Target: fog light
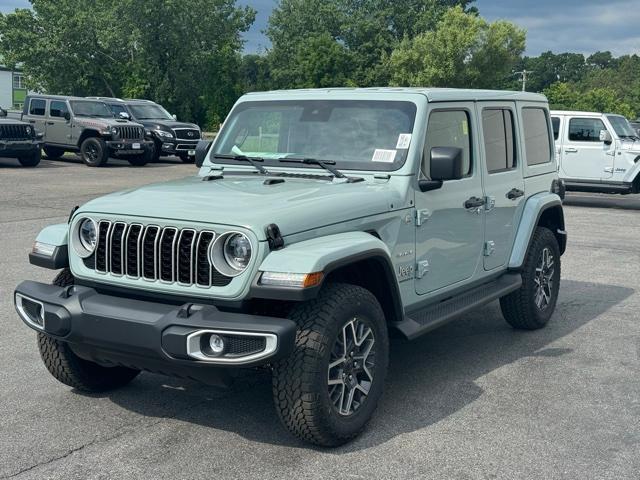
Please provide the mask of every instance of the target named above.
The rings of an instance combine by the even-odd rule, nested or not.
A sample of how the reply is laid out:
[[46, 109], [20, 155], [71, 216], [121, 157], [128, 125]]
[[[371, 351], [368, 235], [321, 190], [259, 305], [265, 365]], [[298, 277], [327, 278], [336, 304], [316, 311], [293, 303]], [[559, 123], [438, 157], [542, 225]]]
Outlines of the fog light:
[[219, 355], [223, 353], [225, 349], [225, 343], [224, 339], [220, 336], [216, 334], [212, 334], [209, 338], [209, 345], [211, 352], [215, 355]]

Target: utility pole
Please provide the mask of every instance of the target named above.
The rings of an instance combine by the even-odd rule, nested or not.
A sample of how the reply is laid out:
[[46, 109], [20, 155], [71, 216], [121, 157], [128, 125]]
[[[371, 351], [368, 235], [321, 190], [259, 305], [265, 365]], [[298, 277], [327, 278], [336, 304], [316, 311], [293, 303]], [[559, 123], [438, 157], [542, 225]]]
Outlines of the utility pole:
[[520, 81], [522, 82], [522, 91], [525, 92], [526, 88], [527, 78], [529, 74], [533, 73], [533, 71], [529, 71], [525, 69], [522, 71], [515, 72], [512, 74], [521, 76], [520, 77]]

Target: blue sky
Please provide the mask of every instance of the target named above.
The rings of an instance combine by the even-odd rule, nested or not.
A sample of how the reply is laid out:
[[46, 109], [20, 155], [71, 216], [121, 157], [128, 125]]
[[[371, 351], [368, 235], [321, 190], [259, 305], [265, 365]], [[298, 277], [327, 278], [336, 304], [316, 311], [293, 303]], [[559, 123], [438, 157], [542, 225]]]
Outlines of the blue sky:
[[[527, 29], [527, 55], [537, 55], [544, 51], [551, 50], [557, 53], [568, 51], [588, 54], [600, 50], [610, 50], [616, 55], [640, 53], [640, 1], [634, 0], [477, 0], [476, 4], [482, 16], [490, 20], [502, 18], [510, 20]], [[258, 12], [256, 21], [251, 30], [245, 35], [247, 52], [254, 52], [262, 50], [270, 44], [261, 32], [266, 28], [269, 15], [277, 0], [240, 0], [239, 3], [252, 6]], [[28, 0], [1, 0], [0, 11], [7, 12], [19, 7], [29, 7]]]

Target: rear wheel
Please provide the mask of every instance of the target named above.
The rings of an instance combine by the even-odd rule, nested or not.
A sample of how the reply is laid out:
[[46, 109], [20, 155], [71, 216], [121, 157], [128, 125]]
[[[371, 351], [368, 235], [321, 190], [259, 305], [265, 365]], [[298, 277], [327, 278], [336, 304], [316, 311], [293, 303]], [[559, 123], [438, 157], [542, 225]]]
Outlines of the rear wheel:
[[288, 357], [275, 364], [273, 374], [273, 394], [278, 413], [283, 423], [293, 434], [306, 441], [323, 446], [338, 446], [354, 438], [362, 431], [373, 414], [383, 390], [388, 360], [388, 336], [384, 314], [376, 298], [367, 290], [359, 286], [335, 283], [326, 285], [316, 299], [297, 306], [290, 316], [298, 325], [295, 351]]
[[82, 160], [87, 166], [94, 167], [99, 167], [103, 166], [107, 163], [109, 156], [107, 145], [101, 138], [95, 137], [91, 137], [84, 140], [81, 145], [80, 152]]
[[25, 167], [33, 167], [37, 166], [40, 162], [41, 158], [41, 153], [40, 148], [37, 148], [27, 154], [21, 155], [18, 159], [21, 165]]
[[183, 163], [186, 163], [191, 164], [195, 162], [195, 156], [191, 156], [187, 154], [180, 154], [179, 157]]
[[54, 160], [58, 159], [64, 155], [65, 151], [64, 149], [57, 147], [47, 146], [43, 148], [43, 149], [48, 160]]
[[[105, 367], [78, 357], [72, 350], [68, 343], [50, 337], [42, 333], [38, 333], [38, 345], [41, 357], [45, 365], [54, 378], [69, 386], [85, 392], [98, 392], [110, 390], [126, 385], [130, 382], [139, 374], [138, 370], [122, 367]], [[69, 269], [63, 269], [52, 284], [64, 287], [74, 284], [74, 278]]]
[[548, 228], [538, 227], [534, 233], [521, 274], [522, 278], [522, 286], [514, 292], [500, 299], [501, 310], [506, 321], [515, 328], [520, 329], [533, 330], [545, 327], [554, 312], [558, 297], [561, 270], [560, 251], [556, 237]]

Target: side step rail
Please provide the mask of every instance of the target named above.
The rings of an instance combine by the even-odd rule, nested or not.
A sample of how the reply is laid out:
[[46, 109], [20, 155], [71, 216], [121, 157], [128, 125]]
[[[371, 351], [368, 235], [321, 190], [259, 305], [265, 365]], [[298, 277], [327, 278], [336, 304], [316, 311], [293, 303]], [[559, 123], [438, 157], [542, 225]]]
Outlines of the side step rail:
[[522, 284], [522, 279], [520, 273], [508, 273], [495, 280], [478, 286], [458, 295], [427, 306], [421, 309], [407, 312], [403, 321], [394, 325], [407, 339], [412, 340], [452, 320], [461, 315], [491, 302], [520, 288]]

